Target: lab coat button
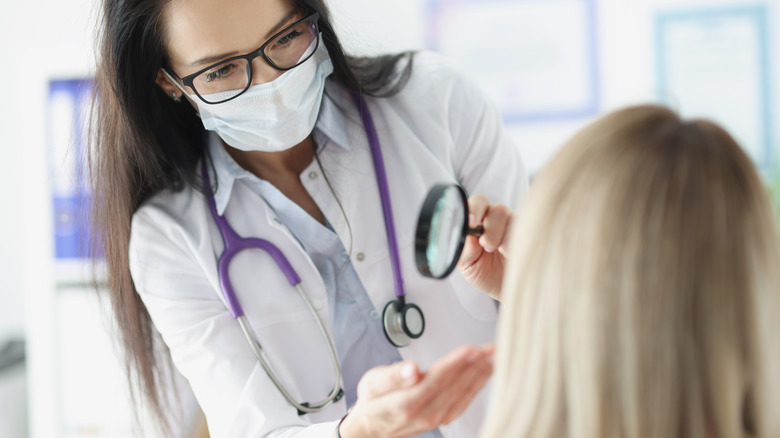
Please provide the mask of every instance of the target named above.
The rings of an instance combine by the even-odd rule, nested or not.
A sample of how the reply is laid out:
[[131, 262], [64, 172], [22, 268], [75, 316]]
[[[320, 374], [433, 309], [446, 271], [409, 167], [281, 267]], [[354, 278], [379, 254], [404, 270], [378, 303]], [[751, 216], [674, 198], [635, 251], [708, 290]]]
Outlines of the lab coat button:
[[275, 217], [274, 216], [273, 221], [276, 223], [281, 225], [282, 224], [281, 220], [277, 217]]
[[318, 172], [312, 171], [308, 174], [309, 179], [313, 180], [317, 178], [318, 174], [316, 173]]
[[370, 315], [371, 319], [375, 320], [379, 319], [379, 314], [376, 309], [372, 309], [370, 313]]
[[361, 252], [356, 255], [356, 257], [357, 261], [361, 261], [361, 262], [365, 260], [365, 254]]

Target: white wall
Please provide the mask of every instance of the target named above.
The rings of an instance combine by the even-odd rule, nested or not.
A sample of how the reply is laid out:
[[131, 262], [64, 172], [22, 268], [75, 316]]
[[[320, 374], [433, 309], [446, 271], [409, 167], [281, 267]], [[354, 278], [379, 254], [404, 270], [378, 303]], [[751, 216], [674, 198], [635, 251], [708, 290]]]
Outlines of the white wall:
[[[22, 242], [20, 230], [23, 223], [20, 210], [22, 195], [16, 188], [21, 178], [21, 173], [17, 172], [23, 152], [16, 144], [16, 133], [11, 131], [15, 117], [14, 107], [17, 103], [15, 99], [6, 101], [12, 104], [0, 105], [0, 130], [5, 133], [2, 149], [3, 157], [0, 161], [0, 201], [4, 207], [0, 216], [0, 280], [0, 331], [0, 344], [12, 335], [20, 336], [23, 330], [23, 317], [22, 312], [23, 294], [21, 270], [22, 264], [19, 256]], [[11, 5], [3, 4], [0, 8], [0, 59], [9, 60], [16, 52], [10, 43], [13, 39], [14, 33], [21, 29], [12, 25], [14, 16], [9, 10]], [[10, 83], [14, 78], [9, 69], [4, 68], [0, 70], [0, 94], [9, 98]]]
[[[35, 295], [50, 287], [51, 253], [51, 222], [48, 171], [49, 164], [45, 141], [45, 101], [49, 78], [81, 77], [89, 73], [92, 44], [89, 17], [92, 3], [88, 0], [71, 0], [64, 2], [50, 0], [39, 2], [0, 2], [0, 56], [4, 64], [0, 71], [0, 130], [3, 134], [3, 157], [0, 161], [0, 200], [4, 206], [0, 219], [0, 318], [0, 339], [23, 332], [25, 316], [23, 309], [24, 295]], [[33, 305], [46, 305], [32, 300]]]
[[39, 420], [30, 425], [30, 435], [38, 437], [56, 437], [54, 415], [56, 409], [51, 394], [54, 383], [53, 362], [54, 346], [51, 338], [53, 319], [53, 281], [51, 214], [47, 155], [45, 139], [45, 102], [49, 78], [81, 77], [89, 73], [92, 44], [92, 27], [89, 23], [92, 5], [90, 0], [69, 0], [65, 2], [46, 0], [37, 2], [0, 1], [0, 59], [4, 60], [0, 73], [0, 130], [3, 134], [2, 158], [0, 162], [0, 201], [4, 207], [0, 211], [0, 325], [0, 341], [26, 332], [27, 338], [42, 338], [43, 342], [28, 342], [28, 370], [31, 408]]
[[[92, 0], [44, 0], [35, 2], [0, 1], [0, 59], [4, 60], [0, 73], [0, 132], [4, 133], [0, 166], [0, 277], [0, 341], [26, 333], [30, 339], [29, 352], [33, 414], [39, 419], [49, 420], [57, 415], [56, 399], [48, 397], [55, 386], [53, 328], [55, 311], [54, 288], [55, 276], [53, 260], [49, 170], [45, 135], [46, 93], [49, 78], [81, 78], [91, 72], [93, 43], [92, 36], [94, 9]], [[652, 33], [652, 14], [657, 7], [754, 4], [761, 0], [598, 0], [598, 32], [603, 112], [630, 103], [656, 99]], [[424, 47], [426, 0], [329, 0], [337, 27], [351, 53], [367, 54]], [[532, 170], [538, 169], [567, 137], [590, 119], [514, 125], [510, 129]], [[54, 421], [35, 421], [31, 428], [34, 437], [59, 437]], [[773, 8], [774, 23], [779, 23], [777, 5], [779, 0], [766, 0]], [[780, 109], [780, 87], [775, 84], [774, 109]], [[777, 35], [773, 35], [773, 53], [777, 53]], [[774, 72], [778, 71], [775, 58]]]

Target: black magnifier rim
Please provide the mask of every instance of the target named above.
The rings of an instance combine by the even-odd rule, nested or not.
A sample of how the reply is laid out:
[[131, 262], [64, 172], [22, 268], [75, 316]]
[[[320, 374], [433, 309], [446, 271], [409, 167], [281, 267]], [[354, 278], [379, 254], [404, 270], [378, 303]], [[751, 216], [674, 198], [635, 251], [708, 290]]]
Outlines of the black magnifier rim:
[[[464, 190], [460, 185], [452, 183], [438, 183], [429, 192], [425, 199], [419, 216], [415, 240], [415, 259], [418, 270], [422, 275], [432, 278], [440, 279], [448, 277], [456, 266], [463, 249], [467, 235], [468, 229], [468, 207], [466, 194]], [[427, 249], [429, 240], [430, 226], [438, 201], [447, 190], [454, 186], [460, 195], [464, 209], [464, 216], [463, 225], [457, 245], [456, 255], [451, 262], [449, 266], [442, 274], [437, 276], [430, 271], [427, 256]]]

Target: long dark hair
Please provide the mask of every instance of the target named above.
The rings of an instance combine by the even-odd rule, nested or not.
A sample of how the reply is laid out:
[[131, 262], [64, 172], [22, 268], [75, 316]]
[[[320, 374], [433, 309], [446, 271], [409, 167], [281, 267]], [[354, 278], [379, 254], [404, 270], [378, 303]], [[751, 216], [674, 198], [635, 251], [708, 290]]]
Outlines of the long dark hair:
[[[140, 205], [152, 195], [164, 189], [180, 190], [188, 185], [199, 189], [196, 164], [206, 154], [206, 131], [191, 105], [174, 102], [155, 82], [158, 71], [168, 63], [162, 19], [164, 9], [169, 0], [104, 0], [99, 26], [98, 57], [92, 113], [89, 157], [94, 201], [92, 214], [100, 244], [104, 250], [112, 309], [125, 353], [125, 365], [133, 398], [145, 400], [164, 431], [169, 431], [169, 420], [164, 414], [170, 364], [167, 352], [133, 283], [129, 269], [128, 252], [131, 218]], [[372, 58], [353, 58], [346, 55], [331, 25], [327, 8], [321, 0], [295, 0], [295, 5], [305, 12], [319, 12], [319, 27], [334, 66], [331, 79], [352, 90], [379, 97], [395, 94], [404, 86], [411, 72], [412, 56], [409, 52]], [[410, 59], [399, 75], [395, 74], [397, 63], [403, 58]]]

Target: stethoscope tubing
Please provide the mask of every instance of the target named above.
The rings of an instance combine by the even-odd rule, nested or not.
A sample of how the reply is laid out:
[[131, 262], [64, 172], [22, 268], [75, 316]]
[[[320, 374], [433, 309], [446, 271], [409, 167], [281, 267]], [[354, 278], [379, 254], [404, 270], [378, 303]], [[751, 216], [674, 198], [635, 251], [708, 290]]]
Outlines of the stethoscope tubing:
[[329, 351], [333, 366], [336, 371], [336, 381], [337, 383], [325, 399], [315, 403], [306, 402], [302, 403], [297, 402], [293, 396], [288, 392], [265, 359], [262, 347], [257, 339], [249, 322], [245, 316], [241, 316], [236, 318], [244, 334], [247, 339], [254, 354], [269, 377], [288, 402], [298, 410], [299, 414], [317, 412], [323, 409], [332, 403], [339, 400], [343, 394], [340, 384], [342, 377], [341, 369], [336, 352], [335, 346], [322, 321], [308, 296], [300, 284], [294, 285], [314, 316], [319, 328], [329, 347]]
[[[253, 352], [260, 364], [274, 384], [287, 401], [298, 410], [299, 415], [319, 411], [340, 399], [344, 395], [341, 387], [342, 373], [335, 346], [322, 320], [302, 286], [300, 278], [283, 253], [273, 244], [267, 240], [256, 238], [241, 238], [230, 225], [225, 217], [217, 213], [213, 195], [207, 196], [210, 211], [216, 222], [224, 241], [225, 248], [218, 261], [218, 267], [220, 286], [232, 315], [238, 322]], [[266, 359], [262, 348], [242, 308], [239, 303], [229, 277], [229, 264], [236, 255], [245, 249], [261, 249], [269, 253], [283, 272], [292, 286], [296, 288], [309, 310], [314, 316], [319, 329], [327, 343], [331, 360], [336, 374], [335, 385], [326, 398], [320, 401], [299, 403], [287, 390], [275, 373]], [[202, 172], [205, 185], [209, 191], [211, 186], [205, 159], [203, 159]]]
[[391, 203], [389, 193], [389, 187], [383, 158], [375, 126], [367, 104], [361, 95], [355, 92], [349, 92], [360, 113], [368, 139], [377, 179], [385, 226], [393, 273], [395, 292], [396, 297], [401, 298], [406, 297], [400, 265], [400, 261]]

